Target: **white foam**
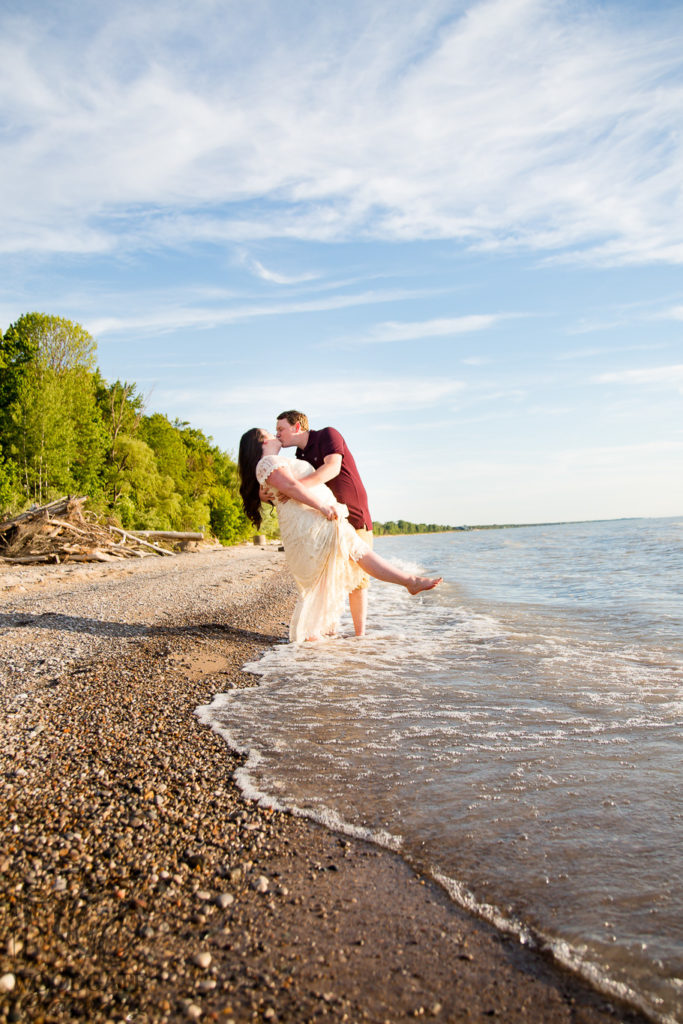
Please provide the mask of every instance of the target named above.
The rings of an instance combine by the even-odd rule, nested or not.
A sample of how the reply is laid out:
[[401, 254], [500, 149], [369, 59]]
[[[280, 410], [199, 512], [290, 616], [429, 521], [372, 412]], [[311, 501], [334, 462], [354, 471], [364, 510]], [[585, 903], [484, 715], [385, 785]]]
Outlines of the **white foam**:
[[500, 909], [493, 905], [476, 899], [469, 889], [462, 883], [456, 879], [443, 873], [437, 867], [431, 871], [432, 876], [447, 892], [456, 903], [471, 913], [482, 918], [492, 924], [500, 931], [515, 936], [522, 945], [535, 947], [538, 943], [531, 929], [517, 920], [504, 914]]
[[[489, 902], [478, 901], [466, 886], [493, 885], [503, 849], [512, 889], [501, 876], [493, 897], [550, 930], [567, 931], [567, 922], [553, 905], [556, 880], [587, 872], [587, 888], [577, 891], [567, 934], [594, 935], [590, 886], [611, 892], [612, 879], [596, 874], [603, 853], [591, 843], [591, 829], [599, 822], [599, 844], [610, 857], [628, 838], [634, 813], [640, 814], [639, 841], [657, 842], [659, 821], [670, 812], [666, 786], [660, 809], [632, 807], [627, 815], [605, 813], [597, 787], [608, 783], [613, 807], [627, 807], [638, 790], [639, 772], [671, 771], [664, 762], [678, 696], [672, 661], [649, 635], [642, 647], [594, 614], [585, 617], [531, 603], [467, 602], [457, 587], [444, 588], [417, 602], [396, 588], [376, 586], [371, 592], [370, 635], [310, 645], [279, 645], [245, 668], [260, 680], [257, 688], [233, 690], [197, 713], [248, 758], [236, 777], [245, 796], [401, 852], [412, 849], [442, 865], [439, 880], [459, 903], [525, 943], [541, 942], [559, 962], [582, 973], [607, 994], [628, 1001], [662, 1024], [673, 1021], [654, 1005], [660, 991], [669, 1000], [669, 982], [655, 965], [651, 985], [642, 972], [658, 962], [652, 948], [633, 961], [641, 977], [622, 972], [623, 984], [600, 973], [603, 949], [590, 938], [591, 952], [536, 932]], [[667, 848], [668, 859], [653, 868], [646, 885], [654, 886], [676, 853]], [[568, 848], [577, 858], [552, 870], [552, 855], [566, 856]], [[526, 829], [523, 855], [516, 846], [521, 828]], [[623, 914], [629, 914], [630, 889], [623, 893]], [[613, 949], [629, 953], [628, 917], [624, 945]], [[615, 975], [629, 958], [612, 961]], [[467, 856], [450, 859], [455, 844]], [[630, 991], [643, 980], [644, 996]], [[482, 877], [480, 864], [489, 863], [490, 873]], [[426, 814], [412, 814], [421, 801]]]
[[543, 948], [547, 950], [559, 964], [585, 978], [592, 986], [605, 995], [616, 998], [636, 1008], [656, 1024], [681, 1024], [673, 1016], [661, 1013], [653, 1003], [631, 987], [610, 977], [594, 963], [590, 961], [576, 948], [564, 941], [554, 939], [546, 941]]
[[268, 790], [259, 787], [253, 776], [253, 772], [263, 761], [260, 750], [240, 743], [231, 729], [226, 727], [216, 716], [217, 711], [225, 709], [238, 693], [244, 698], [250, 691], [239, 690], [217, 695], [211, 704], [198, 707], [195, 712], [199, 720], [221, 736], [231, 749], [246, 756], [246, 762], [233, 772], [233, 777], [244, 797], [263, 806], [313, 820], [333, 830], [396, 852], [400, 851], [403, 841], [402, 837], [387, 830], [369, 828], [348, 822], [333, 809], [321, 804], [317, 807], [303, 807], [290, 800], [278, 798], [271, 790], [284, 788], [284, 784], [277, 779]]
[[[378, 846], [397, 852], [402, 848], [403, 840], [401, 836], [382, 829], [375, 830], [348, 822], [333, 809], [321, 804], [317, 807], [303, 807], [287, 799], [281, 799], [268, 790], [262, 789], [255, 783], [252, 773], [261, 760], [257, 752], [251, 750], [245, 764], [236, 770], [233, 776], [245, 799], [256, 802], [261, 806], [287, 812], [295, 816], [312, 820], [332, 830], [353, 838], [373, 843]], [[276, 782], [273, 787], [280, 787]]]
[[457, 880], [435, 869], [430, 874], [459, 906], [485, 920], [502, 932], [514, 936], [522, 945], [542, 949], [550, 954], [557, 963], [582, 977], [601, 993], [618, 999], [639, 1010], [656, 1024], [681, 1024], [671, 1015], [661, 1014], [655, 1005], [629, 986], [612, 978], [595, 964], [586, 958], [579, 949], [562, 940], [551, 938], [508, 915], [494, 905], [476, 899], [467, 887]]

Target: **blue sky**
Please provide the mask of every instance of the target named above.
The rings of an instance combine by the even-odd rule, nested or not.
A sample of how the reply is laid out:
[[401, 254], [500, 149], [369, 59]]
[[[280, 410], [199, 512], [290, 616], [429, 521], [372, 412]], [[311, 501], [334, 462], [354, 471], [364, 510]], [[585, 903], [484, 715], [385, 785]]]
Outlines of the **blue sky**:
[[271, 425], [282, 408], [301, 407], [315, 426], [335, 425], [345, 434], [364, 476], [374, 517], [453, 523], [522, 522], [683, 514], [683, 13], [680, 3], [414, 0], [343, 0], [335, 4], [294, 0], [48, 3], [3, 1], [0, 7], [0, 327], [35, 309], [79, 321], [95, 336], [103, 376], [136, 381], [151, 410], [192, 423], [234, 453], [243, 429]]

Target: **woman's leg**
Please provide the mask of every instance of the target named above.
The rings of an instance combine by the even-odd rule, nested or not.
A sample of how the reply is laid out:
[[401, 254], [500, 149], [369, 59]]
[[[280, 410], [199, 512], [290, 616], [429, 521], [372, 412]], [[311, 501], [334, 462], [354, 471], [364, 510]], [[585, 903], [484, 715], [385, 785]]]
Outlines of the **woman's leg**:
[[349, 606], [355, 633], [358, 637], [365, 634], [367, 615], [367, 586], [362, 589], [359, 588], [349, 593]]
[[408, 574], [397, 568], [383, 559], [373, 551], [370, 551], [357, 560], [358, 564], [371, 576], [381, 581], [404, 586], [412, 594], [416, 594], [422, 591], [434, 588], [442, 581], [442, 577], [436, 578], [421, 577]]

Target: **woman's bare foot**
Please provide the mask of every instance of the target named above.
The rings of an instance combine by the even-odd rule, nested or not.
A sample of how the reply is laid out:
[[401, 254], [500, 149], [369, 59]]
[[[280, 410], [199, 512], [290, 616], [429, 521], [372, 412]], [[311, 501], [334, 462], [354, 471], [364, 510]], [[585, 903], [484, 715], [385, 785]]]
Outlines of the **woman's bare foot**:
[[441, 583], [443, 578], [411, 577], [410, 582], [406, 586], [409, 592], [414, 595], [423, 591], [432, 589]]
[[333, 639], [337, 637], [337, 633], [336, 630], [331, 630], [331, 631], [306, 637], [305, 640], [306, 643], [311, 643], [329, 639]]

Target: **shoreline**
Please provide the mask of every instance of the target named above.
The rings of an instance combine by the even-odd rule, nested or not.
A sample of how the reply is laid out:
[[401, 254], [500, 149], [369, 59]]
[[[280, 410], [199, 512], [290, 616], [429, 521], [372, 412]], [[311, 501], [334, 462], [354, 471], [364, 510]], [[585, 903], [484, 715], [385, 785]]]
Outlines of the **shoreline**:
[[455, 905], [437, 884], [416, 874], [397, 854], [329, 831], [316, 823], [246, 802], [230, 777], [242, 759], [194, 713], [224, 689], [255, 685], [241, 667], [284, 636], [294, 591], [277, 549], [249, 547], [109, 567], [44, 567], [41, 572], [0, 571], [3, 604], [0, 655], [9, 666], [0, 700], [7, 735], [1, 762], [3, 799], [8, 809], [0, 858], [0, 980], [12, 974], [14, 987], [0, 996], [0, 1021], [182, 1021], [402, 1021], [424, 1016], [443, 1021], [557, 1022], [642, 1024], [642, 1014], [616, 1006], [536, 951], [528, 950]]

